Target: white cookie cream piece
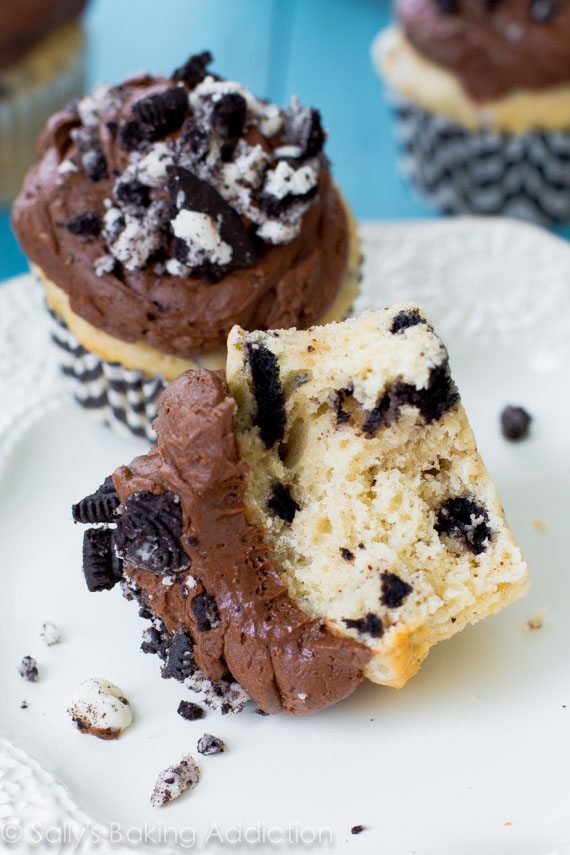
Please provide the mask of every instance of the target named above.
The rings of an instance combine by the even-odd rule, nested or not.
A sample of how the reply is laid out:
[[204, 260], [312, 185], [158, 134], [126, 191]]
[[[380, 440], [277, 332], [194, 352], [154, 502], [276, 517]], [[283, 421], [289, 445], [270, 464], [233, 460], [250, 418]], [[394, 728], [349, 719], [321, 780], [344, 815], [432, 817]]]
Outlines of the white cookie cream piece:
[[75, 694], [68, 712], [76, 727], [83, 733], [87, 733], [102, 739], [116, 739], [132, 724], [133, 714], [129, 702], [120, 688], [103, 678], [90, 678], [82, 683]]
[[200, 212], [183, 209], [179, 211], [176, 217], [170, 222], [175, 236], [184, 241], [188, 248], [188, 264], [192, 267], [197, 266], [205, 261], [222, 266], [230, 264], [233, 253], [232, 247], [222, 240], [217, 223], [209, 216]]
[[160, 807], [178, 798], [186, 791], [195, 787], [200, 778], [200, 769], [192, 756], [186, 754], [179, 763], [164, 770], [160, 773], [150, 798], [151, 804], [155, 807]]

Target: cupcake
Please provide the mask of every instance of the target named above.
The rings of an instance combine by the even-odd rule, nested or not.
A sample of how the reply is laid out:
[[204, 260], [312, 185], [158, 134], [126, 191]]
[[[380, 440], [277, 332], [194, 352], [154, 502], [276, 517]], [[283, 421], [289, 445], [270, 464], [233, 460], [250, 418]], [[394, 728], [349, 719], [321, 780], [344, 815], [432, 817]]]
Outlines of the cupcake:
[[193, 56], [169, 78], [138, 75], [115, 87], [99, 85], [93, 93], [51, 118], [39, 144], [39, 163], [29, 172], [13, 212], [14, 228], [43, 286], [53, 321], [53, 337], [61, 352], [63, 370], [73, 384], [77, 399], [112, 424], [151, 439], [157, 398], [164, 385], [186, 370], [201, 367], [216, 369], [225, 364], [227, 334], [235, 323], [245, 328], [304, 327], [347, 315], [358, 289], [359, 253], [354, 222], [332, 178], [323, 149], [325, 137], [318, 111], [293, 102], [287, 110], [257, 98], [244, 86], [209, 73], [210, 53]]
[[297, 716], [318, 711], [349, 696], [364, 677], [377, 684], [401, 687], [417, 672], [431, 647], [521, 598], [528, 590], [528, 570], [506, 521], [502, 506], [480, 455], [450, 369], [447, 351], [422, 311], [415, 305], [401, 305], [304, 331], [247, 332], [236, 327], [229, 336], [227, 372], [190, 371], [175, 380], [161, 396], [156, 423], [157, 442], [150, 452], [117, 469], [96, 492], [72, 507], [74, 521], [91, 526], [84, 533], [83, 570], [89, 591], [111, 590], [119, 583], [128, 599], [136, 600], [148, 625], [143, 635], [142, 651], [160, 656], [163, 677], [178, 679], [223, 711], [238, 711], [249, 696], [266, 713], [284, 710]]
[[402, 169], [420, 194], [435, 208], [452, 214], [514, 215], [542, 223], [570, 222], [570, 5], [564, 0], [396, 0], [397, 25], [379, 35], [372, 53], [394, 100], [398, 136], [403, 152]]
[[11, 200], [17, 193], [25, 173], [35, 159], [35, 140], [51, 114], [84, 90], [84, 37], [80, 21], [80, 17], [87, 0], [18, 0], [18, 3], [0, 2], [0, 204]]

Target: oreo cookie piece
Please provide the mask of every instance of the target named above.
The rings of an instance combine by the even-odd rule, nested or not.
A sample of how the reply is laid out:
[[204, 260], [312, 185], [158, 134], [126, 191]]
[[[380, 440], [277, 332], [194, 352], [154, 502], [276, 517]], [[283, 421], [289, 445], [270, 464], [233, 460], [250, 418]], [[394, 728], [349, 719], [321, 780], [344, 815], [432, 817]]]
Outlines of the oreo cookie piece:
[[179, 129], [182, 125], [189, 109], [187, 92], [184, 87], [176, 86], [145, 97], [134, 103], [133, 110], [136, 119], [142, 127], [144, 138], [150, 141], [155, 141]]
[[197, 747], [198, 752], [203, 755], [213, 755], [225, 752], [225, 744], [223, 740], [210, 734], [205, 734], [198, 740]]
[[115, 522], [115, 513], [120, 503], [120, 501], [111, 476], [108, 476], [96, 491], [72, 506], [72, 512], [73, 520], [77, 523], [85, 524], [102, 523], [110, 523]]
[[23, 679], [29, 682], [37, 682], [39, 678], [39, 672], [37, 662], [32, 656], [24, 656], [22, 659], [18, 667], [18, 672]]
[[191, 603], [191, 609], [197, 623], [198, 630], [201, 632], [206, 632], [218, 627], [220, 624], [220, 618], [216, 602], [214, 598], [206, 592], [196, 596]]
[[182, 700], [178, 707], [177, 712], [183, 719], [190, 721], [194, 721], [202, 719], [204, 717], [205, 713], [204, 709], [197, 704], [192, 702]]
[[170, 635], [161, 621], [158, 627], [154, 625], [145, 629], [142, 636], [141, 650], [146, 654], [151, 654], [158, 655], [163, 662], [167, 659], [170, 644]]
[[174, 71], [171, 79], [175, 82], [183, 82], [188, 88], [193, 89], [204, 80], [207, 74], [207, 66], [213, 62], [213, 56], [208, 50], [201, 53], [192, 55], [185, 63]]
[[400, 608], [413, 589], [411, 585], [400, 578], [397, 574], [389, 572], [383, 572], [381, 576], [381, 588], [382, 592], [381, 599], [381, 603], [388, 608]]
[[531, 0], [530, 11], [530, 16], [532, 20], [538, 23], [548, 23], [554, 20], [560, 11], [560, 0]]
[[284, 130], [284, 144], [298, 146], [301, 150], [301, 158], [306, 159], [314, 157], [322, 151], [326, 137], [322, 126], [320, 112], [313, 108], [306, 108], [296, 105], [287, 112]]
[[129, 569], [143, 570], [160, 574], [175, 573], [190, 566], [190, 559], [184, 551], [180, 541], [182, 533], [182, 512], [178, 498], [171, 492], [158, 495], [145, 491], [130, 495], [124, 504], [117, 519], [117, 530], [115, 536], [115, 545], [118, 555], [122, 558]]
[[458, 10], [458, 0], [434, 0], [434, 2], [437, 7], [442, 13], [447, 15], [456, 14]]
[[489, 518], [486, 509], [468, 496], [449, 498], [437, 512], [436, 531], [440, 534], [444, 534], [456, 541], [473, 554], [478, 555], [485, 551], [493, 533], [488, 524]]
[[141, 122], [137, 121], [136, 118], [125, 122], [121, 123], [118, 129], [118, 140], [121, 147], [127, 151], [135, 151], [141, 148], [142, 144], [146, 139], [144, 127]]
[[414, 326], [427, 323], [416, 308], [409, 311], [401, 310], [394, 317], [390, 328], [391, 334], [397, 334], [402, 333], [407, 329]]
[[277, 482], [272, 485], [271, 494], [267, 504], [268, 509], [282, 520], [289, 524], [293, 522], [296, 512], [300, 510], [300, 506], [291, 495], [291, 486]]
[[173, 635], [171, 640], [166, 662], [162, 670], [162, 677], [166, 679], [172, 678], [181, 682], [194, 674], [197, 669], [193, 653], [193, 641], [189, 633], [179, 628]]
[[83, 542], [83, 570], [88, 589], [92, 592], [112, 589], [122, 578], [122, 562], [117, 556], [113, 547], [113, 540], [114, 532], [107, 528], [91, 528], [85, 532]]
[[226, 161], [230, 160], [236, 145], [243, 132], [247, 116], [247, 105], [243, 96], [236, 92], [225, 93], [219, 100], [214, 103], [211, 117], [212, 127], [222, 140], [222, 159]]
[[347, 628], [356, 630], [361, 634], [369, 635], [374, 638], [381, 638], [384, 632], [384, 629], [382, 621], [378, 616], [370, 612], [365, 617], [358, 619], [344, 619], [344, 622]]
[[503, 411], [501, 415], [501, 425], [503, 436], [507, 439], [513, 441], [519, 441], [528, 437], [532, 418], [528, 412], [523, 407], [507, 406]]
[[[221, 239], [232, 248], [231, 267], [248, 267], [254, 264], [257, 259], [252, 242], [238, 214], [222, 197], [214, 187], [182, 167], [169, 166], [167, 170], [169, 178], [168, 183], [170, 195], [173, 203], [177, 207], [206, 214], [218, 225]], [[183, 202], [179, 204], [181, 197]]]
[[120, 181], [115, 185], [114, 194], [118, 202], [123, 206], [131, 206], [141, 208], [148, 208], [151, 202], [150, 192], [150, 188], [135, 179], [130, 181]]
[[252, 380], [252, 384], [257, 410], [255, 420], [255, 424], [259, 427], [261, 438], [267, 449], [272, 448], [276, 442], [284, 439], [286, 424], [285, 397], [281, 380], [278, 361], [274, 353], [261, 343], [248, 342], [246, 346], [247, 358]]
[[103, 224], [102, 218], [99, 212], [92, 210], [77, 215], [62, 224], [66, 228], [74, 235], [80, 238], [88, 240], [99, 236], [101, 232]]

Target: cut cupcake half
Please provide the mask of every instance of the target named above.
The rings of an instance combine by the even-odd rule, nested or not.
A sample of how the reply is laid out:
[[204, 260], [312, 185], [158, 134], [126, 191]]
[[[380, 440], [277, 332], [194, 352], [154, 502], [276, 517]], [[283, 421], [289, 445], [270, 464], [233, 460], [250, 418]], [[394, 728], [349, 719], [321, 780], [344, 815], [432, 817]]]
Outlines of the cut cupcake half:
[[448, 353], [421, 309], [411, 304], [365, 313], [362, 317], [304, 331], [247, 332], [234, 327], [228, 341], [227, 383], [237, 404], [236, 427], [240, 456], [248, 465], [246, 511], [271, 548], [272, 560], [295, 603], [310, 617], [321, 619], [335, 635], [360, 642], [373, 653], [363, 673], [373, 682], [399, 687], [415, 674], [433, 645], [522, 597], [528, 590], [528, 572], [476, 443], [450, 372]]

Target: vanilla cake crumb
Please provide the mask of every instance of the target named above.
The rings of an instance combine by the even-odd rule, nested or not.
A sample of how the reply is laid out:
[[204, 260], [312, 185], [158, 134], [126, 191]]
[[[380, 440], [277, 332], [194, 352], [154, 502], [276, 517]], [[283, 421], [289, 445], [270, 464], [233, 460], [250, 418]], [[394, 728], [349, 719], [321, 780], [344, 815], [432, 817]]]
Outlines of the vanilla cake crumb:
[[430, 647], [525, 595], [528, 585], [527, 568], [505, 520], [503, 509], [481, 458], [451, 375], [447, 351], [421, 310], [413, 305], [367, 312], [359, 318], [305, 331], [247, 332], [235, 327], [229, 337], [227, 376], [230, 389], [237, 403], [236, 427], [242, 458], [249, 464], [247, 512], [260, 525], [291, 596], [308, 615], [324, 619], [331, 631], [368, 645], [375, 653], [365, 672], [372, 681], [400, 687], [418, 670]]

